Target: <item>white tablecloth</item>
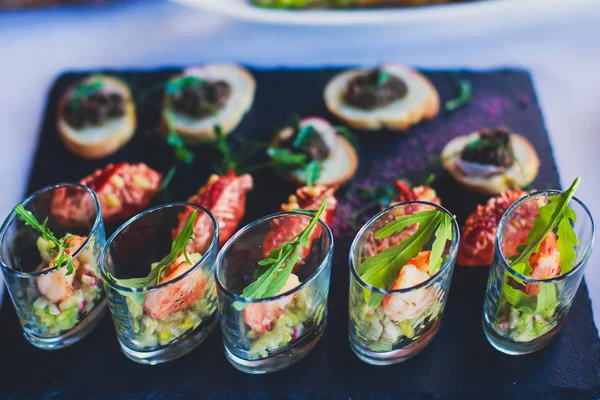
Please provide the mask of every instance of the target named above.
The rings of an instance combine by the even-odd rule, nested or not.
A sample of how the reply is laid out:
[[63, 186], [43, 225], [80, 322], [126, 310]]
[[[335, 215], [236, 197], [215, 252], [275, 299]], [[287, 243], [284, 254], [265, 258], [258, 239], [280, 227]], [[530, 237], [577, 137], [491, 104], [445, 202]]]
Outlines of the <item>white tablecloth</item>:
[[[313, 28], [266, 26], [241, 22], [157, 0], [145, 0], [100, 8], [51, 10], [0, 14], [0, 181], [4, 184], [0, 201], [0, 214], [3, 218], [23, 196], [39, 130], [47, 90], [60, 72], [69, 69], [86, 69], [102, 67], [153, 67], [165, 65], [181, 65], [226, 60], [261, 66], [308, 66], [374, 64], [387, 60], [397, 60], [412, 65], [429, 68], [457, 67], [490, 68], [502, 66], [522, 66], [531, 69], [564, 186], [576, 176], [584, 178], [577, 195], [589, 206], [596, 217], [600, 217], [600, 156], [600, 104], [600, 49], [597, 44], [600, 33], [600, 1], [584, 12], [566, 14], [561, 20], [533, 21], [525, 26], [515, 26], [508, 21], [518, 16], [519, 9], [510, 14], [488, 16], [492, 20], [506, 19], [508, 28], [490, 33], [485, 32], [486, 19], [482, 18], [457, 26], [456, 21], [423, 25], [413, 24], [361, 27]], [[586, 279], [592, 297], [596, 326], [600, 321], [600, 250], [596, 249], [587, 267]]]

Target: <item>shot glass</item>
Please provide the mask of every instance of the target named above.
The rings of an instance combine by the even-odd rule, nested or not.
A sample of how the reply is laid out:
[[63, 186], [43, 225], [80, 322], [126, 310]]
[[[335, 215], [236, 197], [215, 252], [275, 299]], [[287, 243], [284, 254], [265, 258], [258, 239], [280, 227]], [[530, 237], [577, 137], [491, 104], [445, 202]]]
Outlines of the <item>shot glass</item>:
[[[189, 203], [171, 203], [152, 208], [133, 217], [118, 229], [108, 240], [102, 254], [100, 268], [109, 301], [109, 305], [121, 349], [127, 357], [136, 362], [154, 365], [180, 357], [192, 350], [208, 336], [216, 325], [217, 298], [213, 275], [216, 256], [218, 251], [218, 225], [212, 214], [205, 208]], [[169, 254], [182, 215], [188, 215], [191, 210], [198, 211], [194, 232], [193, 250], [187, 247], [192, 267], [178, 267], [176, 261], [167, 267], [167, 275], [162, 278], [159, 283], [137, 288], [123, 285], [121, 279], [146, 277], [154, 266]]]
[[[79, 341], [95, 327], [106, 307], [106, 301], [99, 277], [99, 261], [101, 252], [106, 240], [100, 205], [94, 191], [78, 184], [61, 184], [40, 189], [21, 203], [40, 223], [44, 223], [59, 241], [69, 235], [67, 252], [72, 258], [58, 267], [53, 264], [56, 257], [56, 246], [38, 231], [22, 222], [15, 211], [11, 212], [0, 230], [0, 265], [8, 290], [27, 339], [34, 346], [44, 349], [59, 349]], [[72, 266], [73, 272], [67, 273]]]
[[[451, 215], [446, 209], [433, 203], [423, 202], [409, 202], [397, 204], [379, 213], [369, 220], [359, 231], [352, 244], [349, 255], [350, 273], [349, 300], [349, 342], [352, 349], [361, 360], [373, 365], [389, 365], [404, 361], [416, 355], [430, 343], [439, 329], [447, 299], [452, 275], [454, 269], [460, 234], [457, 223], [453, 219], [452, 230], [452, 238], [445, 246], [442, 257], [442, 262], [436, 273], [414, 286], [394, 290], [374, 287], [363, 281], [359, 273], [360, 265], [370, 257], [392, 247], [397, 246], [413, 234], [417, 228], [416, 224], [384, 239], [376, 239], [374, 234], [397, 217], [417, 212], [436, 209]], [[432, 239], [423, 248], [413, 262], [417, 268], [422, 263], [428, 263]], [[379, 303], [369, 303], [366, 299], [378, 299]]]
[[295, 213], [278, 213], [259, 219], [244, 227], [226, 243], [217, 258], [216, 278], [218, 289], [222, 331], [226, 357], [235, 368], [250, 374], [268, 373], [282, 369], [300, 360], [315, 346], [324, 332], [333, 248], [333, 236], [327, 225], [320, 221], [314, 227], [311, 235], [312, 241], [302, 260], [295, 265], [292, 277], [298, 285], [286, 290], [287, 285], [275, 296], [262, 299], [246, 298], [241, 295], [243, 288], [255, 280], [254, 275], [260, 261], [266, 258], [269, 231], [280, 224], [291, 227], [300, 224], [306, 227], [312, 217]]
[[[517, 247], [524, 243], [538, 214], [539, 207], [547, 203], [549, 196], [562, 194], [551, 190], [531, 194], [521, 199], [508, 209], [500, 220], [496, 235], [493, 261], [488, 280], [483, 310], [483, 329], [490, 343], [501, 352], [512, 355], [528, 354], [546, 347], [561, 329], [583, 276], [585, 264], [591, 254], [595, 233], [594, 221], [587, 207], [577, 197], [570, 200], [569, 207], [575, 211], [577, 217], [574, 227], [579, 243], [575, 248], [576, 259], [571, 270], [565, 274], [547, 279], [535, 279], [521, 274], [511, 268], [509, 258], [517, 253]], [[540, 257], [548, 257], [547, 250], [539, 250]]]

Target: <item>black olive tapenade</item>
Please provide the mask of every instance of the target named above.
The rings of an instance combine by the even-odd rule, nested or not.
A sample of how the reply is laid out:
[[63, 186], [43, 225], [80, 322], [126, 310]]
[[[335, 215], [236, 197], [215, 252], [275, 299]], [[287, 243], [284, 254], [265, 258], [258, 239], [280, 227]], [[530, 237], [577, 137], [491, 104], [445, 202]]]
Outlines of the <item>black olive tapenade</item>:
[[64, 119], [70, 126], [76, 129], [82, 129], [87, 125], [100, 126], [110, 119], [122, 117], [125, 113], [125, 101], [123, 97], [120, 93], [109, 93], [101, 90], [97, 90], [86, 95], [76, 96], [68, 101], [64, 109]]
[[[278, 145], [279, 147], [291, 150], [291, 151], [305, 154], [309, 162], [312, 161], [321, 161], [327, 158], [330, 154], [330, 150], [323, 138], [313, 127], [306, 127], [299, 130], [308, 129], [308, 131], [303, 133], [300, 143], [296, 143], [296, 140], [300, 132], [296, 132], [288, 138], [281, 141]], [[295, 143], [298, 146], [294, 146]]]
[[482, 164], [498, 166], [507, 168], [512, 166], [515, 161], [510, 142], [511, 131], [504, 128], [493, 128], [491, 129], [483, 129], [479, 131], [479, 138], [473, 142], [469, 143], [463, 150], [460, 156], [462, 160]]
[[223, 81], [211, 82], [199, 79], [189, 84], [183, 85], [182, 87], [170, 94], [170, 101], [175, 111], [185, 114], [193, 118], [199, 119], [214, 115], [220, 109], [224, 107], [231, 93], [231, 88], [229, 84]]
[[406, 83], [398, 77], [383, 70], [376, 69], [363, 74], [360, 74], [350, 80], [344, 94], [344, 101], [348, 104], [359, 108], [368, 110], [386, 106], [393, 102], [406, 96], [408, 89]]

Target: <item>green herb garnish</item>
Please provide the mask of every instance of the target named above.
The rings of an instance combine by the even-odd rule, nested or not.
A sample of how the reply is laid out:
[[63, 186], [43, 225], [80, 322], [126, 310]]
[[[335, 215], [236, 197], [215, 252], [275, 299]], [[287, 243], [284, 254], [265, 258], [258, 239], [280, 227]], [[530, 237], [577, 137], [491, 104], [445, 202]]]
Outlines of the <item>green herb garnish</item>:
[[197, 88], [203, 86], [211, 84], [206, 80], [196, 76], [190, 75], [186, 75], [170, 80], [165, 86], [165, 92], [170, 95], [171, 95], [187, 87]]
[[[430, 240], [432, 235], [436, 234], [432, 247], [428, 272], [431, 277], [438, 271], [441, 265], [443, 252], [447, 241], [452, 239], [453, 231], [452, 226], [455, 218], [439, 210], [435, 209], [397, 217], [376, 233], [375, 238], [382, 239], [400, 232], [416, 223], [419, 224], [416, 232], [396, 246], [388, 248], [364, 261], [359, 267], [358, 272], [363, 281], [374, 287], [387, 289], [393, 285], [402, 267], [407, 264], [409, 260], [417, 256], [425, 244]], [[383, 295], [364, 289], [365, 299], [370, 307], [375, 307], [382, 301]]]
[[387, 82], [390, 77], [390, 73], [382, 69], [381, 68], [378, 72], [375, 84], [375, 87], [382, 87]]
[[[327, 200], [323, 199], [320, 208], [314, 213], [308, 210], [303, 210], [302, 214], [312, 214], [313, 218], [304, 230], [292, 239], [284, 243], [270, 252], [266, 258], [258, 262], [259, 266], [255, 275], [257, 279], [246, 287], [242, 292], [242, 296], [247, 298], [262, 299], [272, 297], [278, 294], [285, 284], [291, 274], [294, 267], [301, 257], [301, 249], [309, 247], [310, 243], [309, 238], [311, 233], [327, 206]], [[248, 305], [242, 302], [234, 302], [233, 307], [240, 311]]]
[[460, 79], [457, 73], [451, 73], [450, 75], [453, 80], [458, 92], [458, 96], [455, 98], [446, 102], [445, 107], [446, 111], [451, 112], [467, 104], [470, 100], [472, 96], [472, 86], [470, 82], [466, 79]]
[[67, 254], [66, 249], [72, 247], [72, 244], [66, 244], [67, 240], [73, 235], [69, 234], [60, 239], [57, 239], [53, 232], [47, 227], [48, 217], [41, 224], [35, 217], [32, 212], [25, 209], [22, 204], [18, 204], [14, 209], [18, 217], [26, 226], [30, 226], [41, 234], [43, 238], [53, 243], [54, 247], [52, 250], [55, 256], [53, 262], [56, 268], [59, 269], [64, 266], [67, 268], [67, 275], [73, 274], [74, 270], [71, 256]]
[[570, 271], [576, 258], [576, 253], [574, 248], [579, 242], [572, 224], [576, 222], [576, 213], [568, 205], [572, 198], [580, 182], [580, 178], [576, 178], [568, 189], [560, 194], [548, 197], [548, 203], [539, 209], [539, 216], [534, 221], [533, 226], [527, 237], [525, 244], [520, 253], [510, 264], [512, 269], [521, 274], [527, 276], [531, 273], [532, 269], [529, 263], [530, 256], [538, 251], [542, 242], [550, 232], [557, 228], [558, 245], [560, 257], [561, 273], [564, 274]]
[[238, 166], [238, 160], [234, 157], [230, 148], [227, 142], [227, 138], [220, 124], [216, 124], [214, 128], [215, 136], [215, 140], [209, 143], [221, 154], [222, 158], [221, 165], [216, 166], [216, 170], [220, 173], [226, 173], [229, 171], [236, 171]]
[[131, 288], [143, 288], [158, 285], [160, 281], [166, 274], [167, 268], [183, 253], [186, 261], [189, 265], [193, 265], [187, 252], [187, 247], [194, 237], [194, 225], [199, 211], [193, 210], [187, 220], [180, 232], [172, 243], [170, 253], [162, 259], [153, 267], [148, 275], [144, 277], [136, 278], [118, 279], [108, 272], [108, 276], [120, 286]]
[[161, 185], [161, 190], [166, 190], [177, 170], [177, 164], [182, 163], [188, 165], [192, 164], [195, 158], [195, 154], [190, 150], [186, 146], [184, 139], [176, 133], [174, 117], [171, 111], [167, 110], [165, 113], [165, 120], [167, 131], [166, 143], [173, 149], [173, 153], [176, 161], [169, 169], [166, 176]]

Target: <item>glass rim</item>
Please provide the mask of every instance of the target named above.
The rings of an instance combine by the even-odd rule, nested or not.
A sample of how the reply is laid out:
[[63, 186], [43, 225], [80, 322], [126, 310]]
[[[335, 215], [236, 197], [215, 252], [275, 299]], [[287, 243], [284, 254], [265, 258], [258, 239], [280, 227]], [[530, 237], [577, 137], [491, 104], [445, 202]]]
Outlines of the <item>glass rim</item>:
[[[447, 209], [440, 205], [431, 202], [423, 201], [410, 201], [395, 204], [377, 213], [366, 222], [357, 233], [350, 247], [349, 258], [350, 269], [353, 276], [360, 285], [370, 291], [384, 295], [406, 293], [428, 286], [444, 272], [452, 263], [450, 261], [455, 259], [458, 249], [460, 241], [460, 229], [456, 218]], [[397, 208], [415, 204], [420, 204], [434, 207], [448, 215], [453, 216], [453, 229], [456, 234], [455, 240], [452, 240], [453, 246], [448, 257], [444, 261], [436, 273], [424, 281], [412, 287], [401, 289], [385, 289], [373, 286], [369, 284], [360, 278], [354, 260], [354, 256], [359, 238], [363, 236], [367, 229], [383, 215]]]
[[[54, 191], [61, 188], [74, 187], [87, 191], [92, 197], [96, 211], [96, 215], [94, 222], [83, 243], [71, 257], [72, 260], [77, 258], [89, 245], [91, 235], [98, 227], [103, 220], [101, 207], [96, 194], [92, 189], [79, 183], [59, 183], [52, 185], [46, 186], [34, 192], [21, 202], [17, 204], [25, 206], [29, 204], [37, 198], [45, 193]], [[28, 272], [20, 271], [10, 267], [4, 260], [4, 255], [2, 251], [7, 229], [17, 217], [17, 213], [13, 208], [3, 223], [0, 229], [0, 265], [4, 271], [18, 277], [24, 278], [39, 277], [56, 271], [59, 267], [55, 266], [36, 272]], [[70, 261], [65, 261], [59, 268], [65, 267]]]
[[251, 222], [240, 229], [226, 242], [217, 255], [216, 265], [214, 273], [215, 281], [221, 292], [237, 301], [240, 301], [248, 304], [270, 302], [290, 295], [297, 292], [313, 281], [326, 267], [331, 261], [334, 248], [334, 239], [333, 234], [328, 225], [319, 218], [317, 222], [322, 228], [324, 233], [329, 239], [330, 245], [327, 253], [320, 264], [306, 280], [290, 290], [271, 297], [263, 298], [250, 298], [237, 294], [225, 287], [219, 278], [219, 272], [224, 256], [231, 246], [242, 236], [250, 230], [260, 224], [277, 218], [286, 217], [299, 217], [313, 219], [309, 215], [291, 211], [293, 212], [280, 212], [267, 215]]
[[495, 237], [495, 247], [494, 251], [498, 253], [500, 262], [503, 267], [516, 277], [527, 283], [547, 283], [558, 282], [571, 276], [585, 264], [590, 256], [594, 245], [595, 237], [595, 223], [591, 213], [588, 208], [581, 200], [574, 196], [571, 200], [579, 204], [587, 215], [591, 223], [592, 230], [591, 239], [583, 256], [579, 262], [566, 273], [555, 277], [544, 279], [537, 279], [525, 276], [513, 269], [507, 261], [500, 247], [500, 234], [509, 215], [523, 202], [537, 196], [546, 195], [555, 195], [562, 194], [564, 191], [554, 189], [536, 191], [525, 196], [518, 200], [508, 208], [501, 218], [499, 222]]
[[[185, 202], [174, 202], [159, 205], [143, 211], [132, 217], [121, 225], [107, 240], [100, 255], [99, 266], [100, 273], [105, 283], [112, 288], [120, 292], [137, 293], [149, 293], [169, 286], [182, 280], [197, 270], [200, 266], [204, 264], [208, 258], [215, 250], [218, 245], [219, 237], [219, 226], [214, 216], [209, 210], [202, 206], [193, 203]], [[134, 223], [149, 214], [158, 211], [168, 208], [179, 207], [189, 207], [195, 208], [205, 213], [209, 218], [213, 225], [214, 230], [211, 242], [207, 250], [197, 262], [190, 268], [182, 274], [171, 280], [160, 284], [147, 287], [135, 288], [120, 285], [111, 278], [105, 271], [105, 261], [106, 257], [109, 253], [110, 244], [115, 240], [117, 236]]]

